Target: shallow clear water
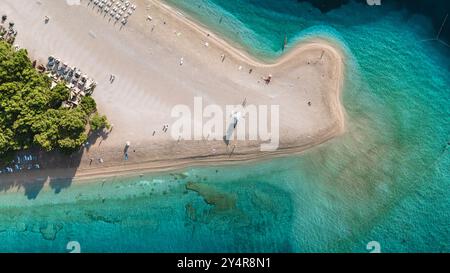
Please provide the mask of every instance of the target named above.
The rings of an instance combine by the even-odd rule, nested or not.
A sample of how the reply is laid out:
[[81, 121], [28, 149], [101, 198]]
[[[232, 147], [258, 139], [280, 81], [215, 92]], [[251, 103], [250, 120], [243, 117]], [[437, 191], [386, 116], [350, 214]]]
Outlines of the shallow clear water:
[[[320, 36], [340, 45], [345, 50], [347, 76], [343, 98], [347, 114], [348, 132], [343, 136], [311, 150], [300, 156], [278, 159], [245, 166], [196, 168], [169, 174], [155, 174], [142, 177], [109, 179], [88, 184], [74, 185], [57, 193], [47, 187], [34, 199], [29, 199], [21, 192], [0, 194], [0, 251], [66, 251], [66, 243], [73, 240], [80, 242], [82, 251], [95, 252], [139, 251], [190, 252], [206, 251], [217, 252], [320, 252], [367, 252], [366, 246], [369, 241], [379, 241], [384, 252], [450, 252], [450, 77], [450, 49], [433, 42], [420, 42], [435, 35], [428, 18], [385, 6], [378, 8], [352, 3], [325, 15], [308, 5], [289, 0], [265, 1], [239, 0], [168, 0], [256, 56], [271, 59], [280, 55], [284, 35], [288, 35], [291, 47], [297, 40]], [[185, 188], [189, 181], [202, 188], [199, 193]]]

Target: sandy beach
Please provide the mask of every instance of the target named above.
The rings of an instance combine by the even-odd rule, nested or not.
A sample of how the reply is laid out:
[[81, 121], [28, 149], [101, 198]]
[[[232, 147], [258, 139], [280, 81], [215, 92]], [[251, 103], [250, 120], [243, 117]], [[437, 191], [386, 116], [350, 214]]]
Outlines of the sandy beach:
[[[334, 44], [321, 40], [313, 40], [297, 45], [272, 64], [258, 60], [227, 42], [175, 9], [155, 0], [141, 0], [133, 1], [138, 7], [125, 26], [100, 13], [88, 0], [77, 1], [53, 0], [2, 0], [0, 4], [0, 13], [5, 14], [15, 22], [18, 33], [16, 45], [27, 49], [32, 59], [45, 64], [48, 56], [53, 55], [78, 68], [96, 80], [98, 85], [93, 95], [98, 104], [99, 113], [106, 115], [113, 126], [112, 131], [99, 138], [83, 151], [69, 159], [48, 159], [46, 155], [41, 156], [43, 170], [4, 175], [0, 175], [0, 179], [6, 183], [17, 183], [39, 179], [72, 178], [82, 180], [108, 176], [177, 169], [192, 166], [219, 164], [235, 164], [239, 162], [267, 159], [301, 152], [330, 140], [345, 132], [345, 112], [341, 104], [341, 94], [344, 76], [344, 55]], [[170, 126], [176, 120], [170, 115], [174, 106], [181, 104], [193, 107], [195, 97], [202, 97], [204, 105], [240, 105], [245, 99], [249, 105], [280, 105], [280, 147], [275, 151], [260, 151], [261, 141], [233, 140], [228, 146], [221, 140], [175, 140], [170, 133]], [[128, 160], [124, 160], [124, 148], [127, 141], [131, 142], [128, 152]], [[266, 84], [261, 78], [273, 75], [270, 84]], [[169, 132], [164, 132], [162, 127], [169, 124]], [[50, 18], [48, 24], [43, 23], [45, 15]], [[115, 75], [114, 83], [110, 82], [110, 74]]]

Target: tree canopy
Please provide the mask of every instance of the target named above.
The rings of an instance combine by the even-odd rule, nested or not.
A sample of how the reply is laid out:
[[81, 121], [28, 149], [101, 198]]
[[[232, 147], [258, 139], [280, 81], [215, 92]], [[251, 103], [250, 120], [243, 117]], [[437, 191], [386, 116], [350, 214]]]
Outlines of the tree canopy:
[[107, 120], [106, 116], [102, 115], [102, 116], [97, 113], [95, 113], [92, 117], [90, 121], [91, 130], [96, 131], [101, 130], [106, 128], [109, 129], [110, 127], [110, 126]]
[[34, 69], [25, 49], [16, 51], [7, 43], [0, 41], [0, 161], [16, 151], [34, 146], [40, 147], [47, 151], [57, 150], [67, 153], [71, 153], [79, 149], [88, 138], [86, 130], [87, 125], [90, 121], [92, 130], [102, 129], [109, 126], [105, 117], [97, 114], [96, 104], [93, 98], [88, 96], [83, 98], [79, 107], [72, 109], [62, 107], [62, 102], [68, 100], [71, 91], [61, 82], [51, 89], [51, 82], [47, 76]]

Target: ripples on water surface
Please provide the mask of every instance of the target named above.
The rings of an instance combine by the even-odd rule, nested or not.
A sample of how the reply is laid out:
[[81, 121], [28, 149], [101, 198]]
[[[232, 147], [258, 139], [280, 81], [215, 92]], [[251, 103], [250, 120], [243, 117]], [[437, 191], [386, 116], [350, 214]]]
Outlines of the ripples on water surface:
[[[68, 241], [79, 241], [83, 251], [210, 251], [273, 252], [345, 251], [366, 252], [367, 242], [380, 241], [382, 251], [409, 252], [415, 251], [450, 252], [450, 146], [450, 110], [449, 49], [434, 42], [420, 42], [435, 35], [429, 20], [425, 17], [384, 7], [378, 8], [352, 3], [323, 15], [308, 4], [285, 0], [279, 1], [170, 0], [188, 13], [257, 56], [270, 59], [281, 54], [280, 46], [287, 32], [292, 46], [298, 40], [319, 37], [326, 38], [345, 49], [347, 75], [343, 99], [348, 118], [348, 132], [343, 136], [299, 156], [259, 163], [250, 166], [197, 168], [169, 174], [130, 178], [117, 178], [84, 185], [76, 185], [57, 194], [45, 189], [34, 200], [29, 200], [21, 193], [8, 193], [0, 195], [0, 251], [64, 251]], [[276, 10], [270, 7], [278, 2]]]

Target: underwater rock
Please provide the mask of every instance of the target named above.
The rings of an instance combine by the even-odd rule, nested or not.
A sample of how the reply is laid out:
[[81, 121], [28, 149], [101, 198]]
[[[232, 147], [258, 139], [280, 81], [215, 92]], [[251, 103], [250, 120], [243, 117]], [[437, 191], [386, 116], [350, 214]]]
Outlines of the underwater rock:
[[110, 224], [115, 224], [121, 222], [121, 220], [112, 218], [113, 217], [109, 217], [98, 214], [93, 211], [88, 211], [84, 214], [91, 220], [94, 221], [99, 221], [104, 222]]
[[232, 210], [236, 208], [236, 197], [231, 194], [218, 192], [217, 190], [207, 184], [201, 183], [188, 182], [185, 189], [197, 192], [204, 200], [208, 204], [214, 206], [216, 211], [227, 211]]
[[196, 211], [192, 203], [189, 203], [185, 206], [187, 215], [188, 216], [190, 220], [195, 221], [197, 219], [196, 212]]
[[[24, 223], [16, 223], [16, 230], [19, 232], [25, 232], [27, 229], [27, 225]], [[1, 226], [0, 228], [0, 233], [1, 231]]]
[[55, 240], [56, 238], [57, 233], [63, 228], [63, 225], [61, 224], [47, 224], [47, 226], [46, 227], [42, 227], [40, 228], [40, 232], [45, 240]]
[[3, 232], [5, 232], [7, 229], [5, 226], [1, 225], [0, 226], [0, 233]]
[[188, 177], [189, 176], [184, 173], [170, 173], [170, 175], [174, 177], [175, 180], [181, 179], [180, 180], [184, 179]]

